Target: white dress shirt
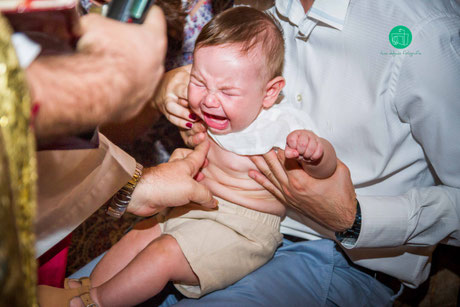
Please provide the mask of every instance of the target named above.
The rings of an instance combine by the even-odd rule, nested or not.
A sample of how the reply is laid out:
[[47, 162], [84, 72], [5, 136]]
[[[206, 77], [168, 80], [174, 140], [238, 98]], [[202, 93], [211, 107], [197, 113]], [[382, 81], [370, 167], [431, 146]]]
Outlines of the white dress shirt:
[[[416, 287], [428, 277], [431, 253], [439, 242], [460, 246], [460, 3], [453, 0], [424, 1], [420, 0], [408, 1], [393, 0], [379, 1], [316, 0], [306, 15], [299, 0], [279, 0], [271, 11], [279, 21], [283, 29], [286, 43], [286, 60], [284, 74], [286, 86], [283, 91], [288, 103], [311, 117], [317, 134], [332, 143], [339, 158], [349, 167], [362, 212], [362, 228], [357, 242], [352, 246], [347, 246], [346, 252], [355, 263], [397, 277], [410, 287]], [[291, 212], [289, 216], [303, 223], [288, 219], [283, 222], [282, 232], [311, 239], [315, 236], [328, 237], [333, 235], [307, 218]], [[398, 25], [405, 25], [412, 33], [412, 43], [404, 49], [396, 49], [390, 44], [389, 35], [391, 30]]]

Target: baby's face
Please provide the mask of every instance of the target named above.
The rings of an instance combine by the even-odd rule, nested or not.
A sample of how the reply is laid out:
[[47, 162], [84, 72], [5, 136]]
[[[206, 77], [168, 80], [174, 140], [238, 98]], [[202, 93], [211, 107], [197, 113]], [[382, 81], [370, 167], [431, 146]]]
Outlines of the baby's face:
[[262, 62], [261, 57], [247, 56], [241, 54], [237, 45], [226, 44], [219, 46], [202, 47], [196, 50], [194, 56], [194, 62], [191, 73], [191, 78], [188, 88], [188, 97], [190, 106], [193, 112], [203, 119], [210, 131], [215, 134], [224, 134], [241, 131], [252, 123], [262, 109], [266, 83], [260, 74]]

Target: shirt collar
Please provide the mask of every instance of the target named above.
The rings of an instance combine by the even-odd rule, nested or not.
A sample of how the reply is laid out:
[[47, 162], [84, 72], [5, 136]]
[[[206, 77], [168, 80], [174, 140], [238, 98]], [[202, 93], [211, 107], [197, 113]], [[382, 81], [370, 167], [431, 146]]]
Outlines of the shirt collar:
[[301, 25], [305, 18], [310, 18], [324, 23], [339, 30], [342, 30], [345, 23], [348, 8], [350, 0], [315, 0], [310, 10], [305, 15], [303, 9], [303, 8], [299, 0], [277, 0], [276, 5], [277, 11], [282, 15], [288, 18], [292, 22], [297, 25]]

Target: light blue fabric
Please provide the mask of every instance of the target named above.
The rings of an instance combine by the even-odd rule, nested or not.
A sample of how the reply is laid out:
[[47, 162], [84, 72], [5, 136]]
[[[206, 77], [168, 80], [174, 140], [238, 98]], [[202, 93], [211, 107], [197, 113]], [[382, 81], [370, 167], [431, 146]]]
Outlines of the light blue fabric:
[[107, 252], [104, 252], [104, 253], [100, 255], [87, 264], [71, 275], [70, 274], [69, 278], [76, 279], [83, 277], [89, 277], [92, 271], [105, 254]]
[[[211, 293], [197, 300], [191, 299], [185, 299], [178, 302], [181, 296], [170, 284], [166, 289], [155, 298], [141, 305], [144, 306], [169, 306], [176, 304], [175, 306], [223, 306], [227, 307], [238, 306], [343, 306], [391, 306], [396, 297], [392, 291], [369, 275], [350, 265], [336, 246], [334, 242], [330, 240], [305, 241], [294, 243], [284, 239], [283, 244], [277, 251], [273, 259], [265, 265], [228, 288]], [[96, 264], [101, 259], [101, 255], [70, 277], [76, 278], [89, 275]]]
[[369, 275], [350, 265], [332, 240], [307, 241], [295, 243], [285, 240], [283, 246], [279, 248], [272, 260], [262, 267], [226, 289], [214, 292], [198, 300], [187, 299], [180, 302], [174, 306], [246, 306], [375, 306], [391, 306], [395, 298], [392, 291]]

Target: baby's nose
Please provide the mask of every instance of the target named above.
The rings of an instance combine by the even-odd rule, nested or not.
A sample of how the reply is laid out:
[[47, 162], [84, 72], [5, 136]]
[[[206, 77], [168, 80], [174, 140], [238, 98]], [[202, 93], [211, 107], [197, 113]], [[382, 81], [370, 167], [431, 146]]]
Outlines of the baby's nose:
[[216, 96], [212, 93], [208, 93], [204, 101], [206, 107], [212, 108], [216, 108], [220, 105], [218, 100]]

